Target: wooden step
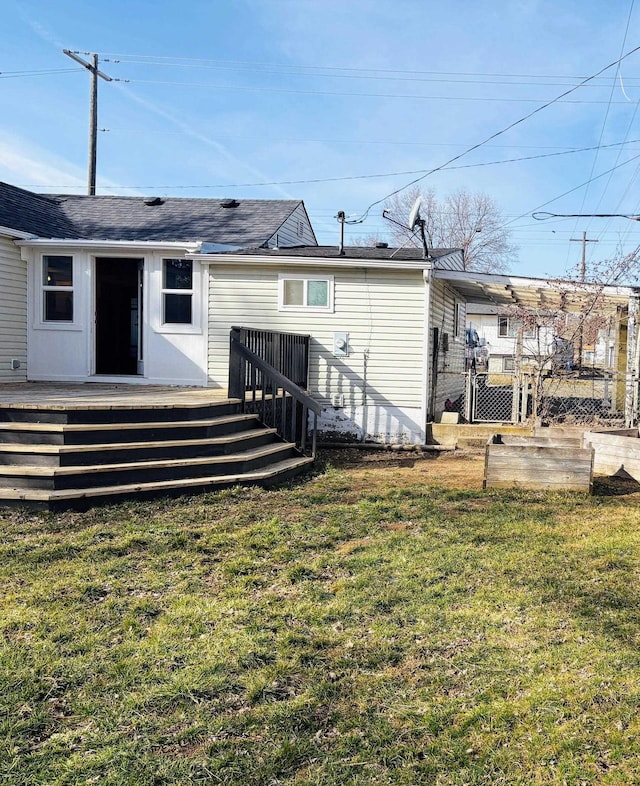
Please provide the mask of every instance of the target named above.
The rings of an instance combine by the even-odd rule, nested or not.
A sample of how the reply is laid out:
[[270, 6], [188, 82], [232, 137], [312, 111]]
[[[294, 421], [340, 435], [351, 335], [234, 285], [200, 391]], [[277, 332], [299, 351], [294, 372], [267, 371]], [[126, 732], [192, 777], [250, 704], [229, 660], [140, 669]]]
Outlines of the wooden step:
[[0, 499], [4, 505], [25, 506], [40, 508], [63, 509], [69, 507], [86, 507], [105, 499], [113, 501], [134, 496], [151, 496], [185, 494], [191, 491], [212, 490], [235, 485], [270, 485], [287, 480], [311, 466], [314, 459], [304, 456], [295, 456], [248, 472], [159, 481], [55, 490], [24, 488], [18, 488], [10, 486], [0, 487]]
[[228, 434], [222, 436], [197, 439], [167, 440], [136, 442], [126, 442], [66, 445], [6, 443], [0, 445], [0, 469], [6, 465], [33, 465], [54, 467], [73, 466], [85, 466], [101, 463], [117, 463], [122, 461], [143, 462], [148, 460], [222, 455], [231, 452], [239, 446], [251, 444], [255, 446], [275, 439], [276, 429], [259, 428]]
[[1, 404], [0, 409], [0, 422], [19, 422], [73, 424], [93, 423], [98, 424], [148, 421], [159, 422], [173, 420], [185, 420], [202, 419], [239, 413], [240, 399], [223, 399], [211, 402], [193, 401], [174, 402], [170, 400], [160, 402], [139, 404], [128, 402], [108, 403], [103, 400], [97, 403], [81, 402], [74, 404], [69, 403], [33, 404]]
[[63, 423], [0, 422], [0, 444], [47, 444], [62, 445], [106, 443], [109, 436], [118, 435], [117, 443], [128, 441], [134, 442], [205, 437], [211, 437], [248, 428], [260, 422], [255, 414], [234, 414], [211, 418], [194, 420], [98, 423], [67, 424]]
[[191, 457], [178, 459], [120, 463], [104, 463], [93, 465], [60, 467], [29, 465], [6, 465], [0, 467], [0, 485], [12, 485], [19, 488], [64, 489], [117, 484], [125, 475], [128, 482], [147, 482], [200, 477], [215, 474], [225, 475], [253, 471], [271, 463], [291, 457], [296, 451], [290, 443], [276, 442], [269, 445], [226, 455], [197, 458]]

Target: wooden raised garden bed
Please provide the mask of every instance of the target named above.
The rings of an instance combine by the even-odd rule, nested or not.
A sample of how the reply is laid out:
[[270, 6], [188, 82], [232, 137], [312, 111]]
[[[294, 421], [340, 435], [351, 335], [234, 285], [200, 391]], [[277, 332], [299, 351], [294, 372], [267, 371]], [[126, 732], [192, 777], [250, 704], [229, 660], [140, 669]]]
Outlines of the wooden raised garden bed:
[[638, 428], [606, 431], [590, 431], [584, 433], [584, 444], [593, 448], [594, 452], [594, 472], [605, 475], [626, 474], [640, 482], [640, 441]]
[[487, 441], [485, 459], [484, 488], [495, 487], [511, 487], [516, 486], [534, 489], [571, 490], [590, 493], [592, 489], [593, 463], [594, 450], [590, 446], [582, 447], [580, 438], [539, 437], [524, 437], [496, 434]]

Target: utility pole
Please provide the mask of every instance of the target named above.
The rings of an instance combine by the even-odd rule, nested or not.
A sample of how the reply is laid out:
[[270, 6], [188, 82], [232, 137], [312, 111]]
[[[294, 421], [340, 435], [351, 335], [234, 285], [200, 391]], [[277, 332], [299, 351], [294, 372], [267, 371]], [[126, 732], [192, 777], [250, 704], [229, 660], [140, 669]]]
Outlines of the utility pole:
[[[580, 279], [581, 283], [585, 283], [586, 273], [586, 244], [589, 242], [599, 242], [595, 239], [587, 239], [587, 235], [586, 231], [583, 231], [581, 239], [570, 239], [570, 242], [582, 242], [582, 250], [580, 272]], [[578, 340], [578, 369], [580, 374], [582, 367], [584, 331], [584, 315], [581, 315], [580, 322]]]
[[94, 53], [91, 54], [91, 62], [84, 61], [78, 54], [67, 49], [63, 49], [63, 53], [81, 65], [89, 71], [91, 75], [90, 100], [89, 127], [89, 151], [88, 174], [88, 195], [95, 195], [96, 191], [97, 134], [97, 124], [98, 96], [97, 79], [99, 77], [106, 81], [113, 81], [113, 79], [98, 69], [98, 55]]
[[584, 283], [586, 276], [586, 244], [589, 242], [600, 242], [595, 239], [587, 239], [586, 235], [587, 235], [586, 231], [583, 231], [582, 238], [578, 239], [570, 239], [570, 242], [578, 242], [582, 243], [582, 251], [580, 273], [580, 281]]

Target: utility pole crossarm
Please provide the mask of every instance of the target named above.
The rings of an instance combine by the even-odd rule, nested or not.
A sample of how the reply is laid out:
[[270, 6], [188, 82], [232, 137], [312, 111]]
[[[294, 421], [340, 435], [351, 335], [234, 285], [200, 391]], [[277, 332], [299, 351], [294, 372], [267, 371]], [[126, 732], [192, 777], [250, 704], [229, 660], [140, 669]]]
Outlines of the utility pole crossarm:
[[97, 84], [97, 78], [99, 77], [106, 81], [114, 81], [111, 77], [105, 74], [98, 69], [98, 65], [99, 59], [96, 53], [91, 54], [91, 62], [84, 61], [78, 54], [67, 49], [63, 49], [63, 53], [81, 65], [89, 71], [91, 75], [90, 102], [89, 127], [89, 152], [88, 175], [88, 195], [95, 195], [96, 191], [97, 134], [97, 101], [98, 97]]
[[[92, 72], [94, 68], [94, 65], [85, 61], [74, 52], [67, 49], [63, 49], [63, 53], [68, 56], [72, 59], [77, 62], [88, 70]], [[114, 81], [113, 78], [101, 71], [96, 68], [96, 74], [100, 77], [106, 81]], [[92, 57], [97, 57], [97, 55], [92, 55]]]

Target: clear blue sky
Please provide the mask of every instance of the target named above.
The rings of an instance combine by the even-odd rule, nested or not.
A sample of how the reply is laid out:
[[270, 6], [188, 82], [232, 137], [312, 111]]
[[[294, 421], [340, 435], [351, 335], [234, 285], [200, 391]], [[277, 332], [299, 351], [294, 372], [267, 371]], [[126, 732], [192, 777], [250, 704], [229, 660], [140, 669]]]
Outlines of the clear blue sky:
[[[89, 74], [62, 54], [62, 48], [99, 53], [102, 71], [125, 82], [100, 83], [98, 156], [98, 193], [304, 199], [321, 243], [338, 243], [337, 210], [358, 217], [370, 204], [505, 127], [640, 45], [640, 5], [628, 0], [540, 0], [433, 2], [429, 0], [182, 0], [104, 0], [100, 3], [74, 0], [4, 0], [0, 62], [0, 180], [42, 191], [85, 193]], [[569, 241], [588, 231], [588, 256], [596, 261], [640, 245], [640, 224], [622, 219], [590, 219], [537, 222], [530, 217], [537, 208], [559, 213], [640, 213], [640, 116], [640, 52], [588, 85], [456, 162], [460, 166], [557, 153], [564, 155], [515, 162], [442, 170], [422, 182], [442, 194], [462, 187], [492, 195], [509, 224], [520, 251], [514, 274], [560, 276], [577, 264], [581, 245]], [[387, 231], [378, 205], [363, 224], [348, 228], [348, 238]], [[578, 186], [616, 166], [615, 172]]]

